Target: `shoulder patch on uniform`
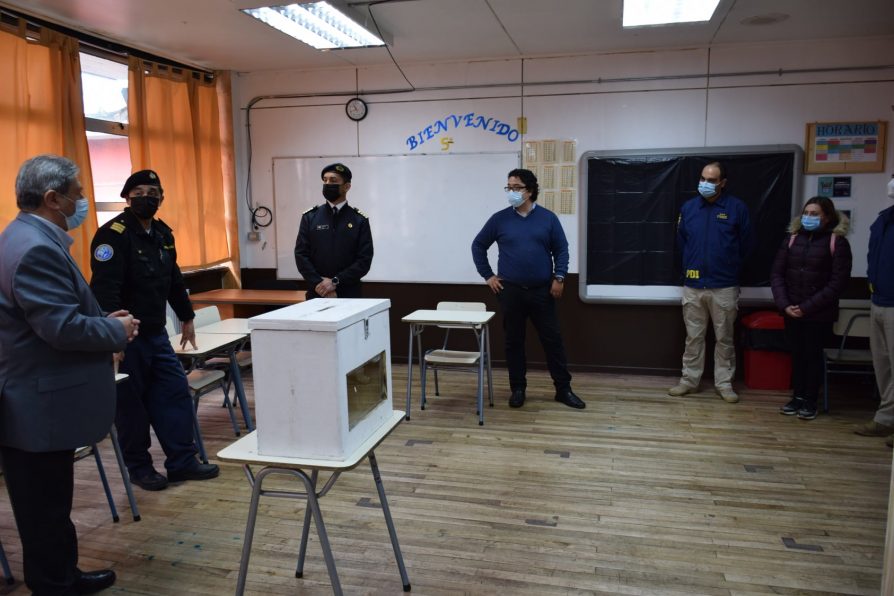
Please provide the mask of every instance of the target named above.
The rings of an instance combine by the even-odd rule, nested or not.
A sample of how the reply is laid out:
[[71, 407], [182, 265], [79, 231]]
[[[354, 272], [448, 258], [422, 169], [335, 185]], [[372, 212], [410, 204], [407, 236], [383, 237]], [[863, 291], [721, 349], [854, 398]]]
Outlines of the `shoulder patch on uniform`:
[[320, 206], [318, 205], [316, 205], [303, 212], [302, 215], [304, 215], [311, 212], [315, 210]]
[[110, 260], [114, 254], [114, 250], [112, 246], [108, 244], [99, 244], [94, 250], [93, 255], [96, 260], [100, 262], [104, 262]]
[[126, 226], [123, 224], [119, 222], [113, 222], [109, 228], [118, 233], [122, 233], [126, 230]]
[[354, 211], [363, 217], [367, 219], [369, 217], [358, 208], [353, 206], [351, 206]]

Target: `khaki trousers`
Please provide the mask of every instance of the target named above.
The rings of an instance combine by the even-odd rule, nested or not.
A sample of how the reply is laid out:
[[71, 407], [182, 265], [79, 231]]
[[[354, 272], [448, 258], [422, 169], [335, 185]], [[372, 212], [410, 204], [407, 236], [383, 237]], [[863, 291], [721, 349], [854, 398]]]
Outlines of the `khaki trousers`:
[[687, 333], [684, 351], [681, 384], [694, 388], [698, 387], [704, 370], [705, 348], [705, 339], [709, 318], [713, 326], [716, 340], [714, 354], [714, 384], [716, 388], [731, 388], [735, 372], [734, 324], [737, 316], [738, 287], [703, 289], [684, 287], [682, 301], [683, 317]]
[[874, 417], [874, 421], [887, 426], [894, 426], [894, 378], [891, 373], [894, 369], [894, 307], [883, 307], [872, 304], [870, 315], [870, 343], [876, 380], [880, 396], [880, 405]]

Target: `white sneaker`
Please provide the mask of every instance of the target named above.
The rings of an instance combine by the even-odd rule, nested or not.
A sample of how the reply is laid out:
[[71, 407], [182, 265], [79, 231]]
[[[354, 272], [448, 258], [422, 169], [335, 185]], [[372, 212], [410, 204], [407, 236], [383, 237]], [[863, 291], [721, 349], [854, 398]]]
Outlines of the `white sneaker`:
[[668, 395], [677, 397], [678, 396], [682, 396], [691, 393], [695, 392], [697, 388], [687, 384], [681, 382], [676, 385], [668, 390]]
[[730, 387], [720, 387], [715, 390], [721, 398], [728, 403], [736, 403], [739, 401], [739, 397], [737, 393]]

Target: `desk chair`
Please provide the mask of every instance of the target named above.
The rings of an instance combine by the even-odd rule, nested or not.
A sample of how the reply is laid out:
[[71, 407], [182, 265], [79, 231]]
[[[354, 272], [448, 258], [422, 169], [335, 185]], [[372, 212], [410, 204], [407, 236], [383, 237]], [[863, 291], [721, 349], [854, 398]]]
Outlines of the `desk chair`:
[[[197, 331], [200, 331], [201, 327], [221, 321], [221, 316], [217, 306], [213, 305], [196, 310], [194, 324]], [[218, 369], [224, 372], [226, 388], [225, 394], [227, 394], [231, 383], [230, 374], [230, 362], [229, 357], [224, 356], [222, 357], [214, 357], [206, 359], [202, 365], [205, 368], [211, 368]], [[241, 349], [244, 345], [235, 354], [237, 364], [241, 370], [246, 370], [252, 366], [252, 355], [250, 351]], [[234, 400], [239, 400], [238, 394], [234, 396]], [[236, 429], [236, 435], [239, 436], [238, 427]]]
[[[473, 332], [477, 341], [480, 341], [481, 330], [471, 329], [467, 326], [451, 325], [446, 324], [437, 326], [445, 330], [444, 341], [441, 348], [427, 350], [422, 358], [421, 367], [421, 409], [425, 410], [427, 370], [432, 369], [434, 373], [435, 387], [435, 395], [440, 396], [439, 389], [438, 369], [448, 369], [463, 372], [472, 372], [480, 374], [478, 363], [481, 356], [481, 351], [464, 351], [447, 349], [451, 329], [465, 329]], [[467, 311], [486, 311], [486, 303], [479, 302], [439, 302], [436, 310]], [[490, 406], [493, 407], [493, 397], [490, 379], [488, 379], [488, 393]], [[485, 370], [487, 370], [487, 362], [485, 362]]]
[[[105, 494], [108, 502], [114, 523], [120, 522], [120, 520], [101, 457], [96, 443], [76, 449], [74, 456], [76, 462], [92, 454], [96, 463]], [[134, 521], [140, 521], [141, 519], [133, 492], [128, 471], [124, 463], [114, 424], [110, 432], [110, 436], [124, 484]]]
[[194, 326], [198, 330], [200, 327], [221, 321], [221, 317], [217, 306], [209, 306], [195, 310]]
[[0, 543], [0, 565], [2, 568], [5, 584], [12, 585], [15, 581], [10, 568], [5, 552], [3, 548], [2, 543]]
[[862, 309], [840, 309], [838, 318], [833, 327], [833, 333], [837, 336], [841, 336], [841, 341], [838, 348], [824, 348], [824, 411], [829, 412], [829, 396], [828, 379], [830, 374], [852, 374], [874, 376], [872, 356], [870, 349], [855, 349], [846, 347], [848, 338], [868, 338], [870, 330], [870, 315], [868, 310]]
[[[193, 402], [192, 410], [194, 427], [194, 434], [196, 443], [202, 463], [208, 463], [207, 454], [204, 447], [197, 411], [200, 398], [205, 395], [219, 388], [224, 392], [224, 404], [227, 408], [236, 436], [240, 434], [232, 404], [228, 396], [228, 388], [225, 382], [225, 373], [219, 370], [194, 368], [197, 364], [193, 359], [186, 371], [188, 385]], [[169, 336], [175, 335], [172, 319], [166, 317], [166, 328]]]

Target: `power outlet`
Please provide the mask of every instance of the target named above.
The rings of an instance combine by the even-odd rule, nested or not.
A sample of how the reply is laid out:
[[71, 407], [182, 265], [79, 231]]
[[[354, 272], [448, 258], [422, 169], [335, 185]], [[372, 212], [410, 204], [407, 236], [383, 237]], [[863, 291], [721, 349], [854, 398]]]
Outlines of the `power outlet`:
[[255, 242], [260, 241], [260, 232], [256, 231], [250, 231], [247, 235], [247, 240]]

